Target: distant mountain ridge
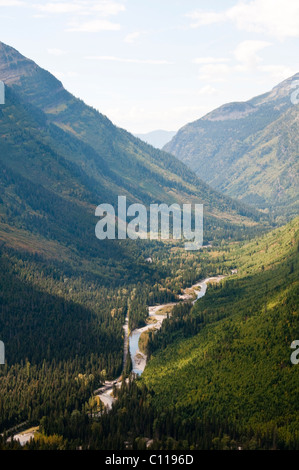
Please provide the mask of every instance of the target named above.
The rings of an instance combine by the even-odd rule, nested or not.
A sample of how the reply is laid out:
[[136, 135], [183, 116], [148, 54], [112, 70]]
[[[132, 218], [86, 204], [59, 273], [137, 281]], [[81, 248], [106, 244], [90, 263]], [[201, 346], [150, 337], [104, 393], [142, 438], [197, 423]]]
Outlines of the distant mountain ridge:
[[279, 84], [269, 92], [245, 102], [228, 103], [209, 113], [202, 118], [181, 128], [176, 135], [163, 149], [171, 153], [188, 165], [205, 181], [215, 189], [264, 210], [269, 209], [275, 214], [283, 218], [289, 219], [297, 214], [299, 209], [298, 201], [299, 191], [298, 165], [299, 157], [299, 120], [298, 105], [291, 101], [291, 97], [294, 90], [293, 85], [299, 78], [299, 72], [297, 74]]
[[[0, 43], [0, 79], [6, 84], [6, 104], [0, 108], [0, 163], [12, 180], [20, 178], [23, 182], [14, 188], [1, 177], [2, 199], [6, 208], [10, 203], [17, 212], [17, 199], [11, 200], [10, 193], [24, 188], [22, 198], [27, 210], [18, 216], [27, 223], [21, 227], [31, 229], [33, 219], [39, 230], [50, 223], [47, 210], [41, 217], [41, 206], [45, 198], [56, 199], [56, 204], [48, 206], [55, 212], [55, 206], [60, 208], [50, 222], [55, 233], [63, 231], [63, 225], [53, 228], [68, 205], [73, 205], [73, 209], [66, 209], [65, 224], [71, 227], [72, 223], [67, 216], [78, 208], [77, 213], [86, 223], [92, 239], [89, 246], [94, 244], [95, 207], [102, 202], [116, 203], [118, 195], [127, 195], [128, 203], [141, 202], [146, 205], [156, 202], [200, 202], [205, 205], [206, 227], [221, 224], [220, 213], [225, 226], [235, 226], [252, 225], [252, 217], [258, 220], [260, 216], [249, 210], [247, 218], [246, 208], [212, 190], [177, 159], [146, 144], [124, 130], [114, 126], [110, 120], [66, 91], [59, 80], [11, 47]], [[31, 184], [30, 203], [28, 188]], [[28, 215], [36, 211], [34, 218]], [[49, 227], [42, 232], [50, 233]]]
[[161, 149], [175, 136], [176, 132], [175, 131], [155, 130], [157, 131], [152, 131], [147, 133], [135, 134], [135, 136], [147, 143], [157, 148]]
[[168, 154], [146, 144], [124, 130], [114, 126], [110, 120], [66, 91], [60, 81], [12, 48], [0, 42], [0, 79], [6, 84], [6, 104], [0, 107], [0, 185], [1, 189], [0, 212], [0, 239], [12, 246], [25, 246], [32, 251], [32, 242], [44, 252], [62, 252], [67, 252], [71, 247], [85, 257], [110, 257], [125, 260], [127, 255], [118, 251], [113, 244], [98, 243], [94, 231], [97, 220], [95, 216], [95, 207], [102, 203], [116, 204], [119, 195], [127, 196], [128, 203], [139, 202], [148, 205], [152, 203], [195, 202], [204, 204], [205, 210], [206, 235], [209, 241], [214, 234], [219, 237], [243, 231], [244, 226], [251, 227], [258, 226], [259, 214], [216, 192], [200, 180], [182, 163]]

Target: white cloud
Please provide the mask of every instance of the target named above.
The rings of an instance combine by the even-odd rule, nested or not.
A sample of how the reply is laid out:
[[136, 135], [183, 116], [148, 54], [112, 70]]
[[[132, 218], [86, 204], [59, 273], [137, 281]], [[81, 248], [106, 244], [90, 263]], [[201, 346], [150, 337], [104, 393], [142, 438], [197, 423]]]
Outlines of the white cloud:
[[100, 13], [104, 16], [110, 16], [115, 15], [121, 12], [125, 11], [125, 6], [122, 4], [108, 0], [106, 1], [98, 2], [93, 6], [93, 10]]
[[194, 11], [185, 15], [195, 21], [189, 25], [193, 28], [228, 21], [232, 21], [240, 30], [244, 31], [262, 33], [281, 39], [289, 37], [299, 37], [299, 4], [298, 0], [255, 0], [247, 1], [243, 0], [238, 2], [235, 6], [222, 12], [206, 11]]
[[34, 6], [40, 11], [44, 12], [57, 14], [78, 12], [82, 10], [82, 6], [78, 4], [70, 2], [65, 2], [61, 3], [46, 3], [45, 5], [41, 4], [32, 5]]
[[15, 6], [26, 6], [25, 2], [24, 1], [14, 0], [0, 0], [0, 6], [5, 6], [3, 7], [10, 6], [8, 7]]
[[48, 51], [47, 52], [51, 55], [57, 56], [61, 56], [66, 54], [66, 51], [60, 50], [62, 49], [54, 48], [50, 48], [46, 50]]
[[211, 85], [207, 85], [198, 90], [198, 95], [214, 95], [218, 93], [217, 89], [211, 86]]
[[124, 41], [127, 43], [132, 43], [137, 39], [140, 37], [141, 33], [139, 32], [134, 32], [129, 34], [125, 37]]
[[[238, 73], [244, 74], [249, 72], [270, 74], [272, 78], [280, 81], [294, 74], [297, 70], [281, 65], [267, 65], [263, 64], [263, 59], [259, 56], [258, 52], [273, 44], [269, 42], [256, 40], [248, 40], [240, 43], [233, 52], [233, 55], [236, 61], [232, 62], [227, 59], [225, 63], [223, 60], [214, 58], [203, 58], [195, 59], [193, 62], [201, 65], [198, 79], [210, 82], [222, 82], [230, 79]], [[209, 93], [208, 86], [203, 88], [203, 93]]]
[[190, 18], [195, 21], [194, 22], [190, 24], [192, 28], [196, 28], [202, 26], [210, 25], [212, 24], [221, 22], [226, 20], [222, 13], [210, 12], [206, 12], [201, 10], [197, 10], [187, 14], [186, 16]]
[[253, 0], [249, 2], [241, 2], [226, 12], [227, 17], [235, 23], [239, 29], [251, 32], [256, 32], [265, 33], [280, 39], [287, 37], [299, 37], [299, 4], [298, 0]]
[[[109, 17], [117, 15], [121, 12], [125, 11], [125, 7], [123, 3], [111, 0], [72, 0], [45, 2], [29, 3], [22, 0], [0, 0], [0, 6], [25, 6], [35, 11], [32, 16], [35, 18], [44, 18], [50, 15], [64, 15], [67, 19], [68, 23], [66, 31], [71, 32], [88, 32], [111, 31], [116, 31], [120, 29], [120, 24], [109, 21]], [[86, 20], [82, 22], [82, 17], [86, 17]]]
[[253, 40], [248, 40], [240, 43], [237, 47], [234, 52], [235, 58], [241, 63], [245, 70], [255, 68], [258, 64], [262, 62], [262, 60], [257, 53], [261, 50], [273, 44], [265, 41]]
[[206, 64], [211, 64], [224, 63], [229, 61], [231, 59], [224, 58], [206, 57], [201, 57], [199, 58], [195, 58], [192, 62], [195, 64], [201, 64], [199, 65]]
[[[93, 0], [81, 1], [83, 0], [75, 0], [75, 2], [70, 2], [58, 4], [51, 4], [53, 7], [53, 12], [55, 12], [55, 6], [60, 5], [61, 10], [65, 9], [66, 13], [69, 7], [69, 11], [70, 13], [73, 7], [73, 16], [71, 22], [68, 23], [66, 31], [69, 32], [80, 32], [95, 33], [103, 31], [117, 31], [121, 29], [121, 24], [110, 21], [109, 17], [114, 16], [125, 10], [125, 6], [121, 3], [108, 0], [97, 1]], [[85, 21], [81, 21], [84, 16], [89, 17]]]
[[56, 14], [69, 13], [79, 13], [82, 15], [93, 15], [97, 14], [102, 17], [108, 17], [119, 13], [125, 10], [125, 6], [121, 3], [116, 2], [108, 0], [97, 1], [95, 0], [87, 0], [83, 1], [79, 0], [74, 1], [54, 2], [49, 2], [45, 4], [38, 3], [31, 5], [34, 8], [38, 9], [39, 11]]
[[129, 63], [140, 64], [161, 65], [169, 65], [173, 63], [166, 60], [162, 60], [142, 59], [130, 59], [112, 56], [86, 56], [88, 57], [84, 57], [89, 60], [106, 61], [116, 62]]
[[100, 19], [96, 19], [94, 20], [83, 22], [74, 22], [70, 23], [66, 31], [71, 32], [83, 32], [94, 33], [102, 31], [116, 31], [121, 29], [121, 28], [120, 24], [114, 23], [108, 20]]
[[281, 82], [282, 81], [294, 75], [299, 70], [297, 69], [288, 67], [284, 65], [267, 65], [263, 66], [260, 66], [259, 69], [261, 72], [268, 73], [271, 77], [273, 81]]
[[164, 96], [167, 95], [175, 96], [177, 98], [182, 96], [184, 100], [192, 98], [194, 99], [195, 96], [199, 96], [201, 97], [205, 95], [208, 96], [218, 95], [220, 93], [217, 89], [210, 85], [206, 85], [198, 89], [194, 88], [187, 88], [181, 89], [175, 88], [171, 88], [163, 91]]
[[[8, 6], [13, 7], [22, 6], [30, 8], [36, 12], [32, 14], [35, 19], [44, 18], [49, 15], [65, 15], [67, 19], [71, 18], [66, 31], [71, 32], [90, 32], [92, 33], [102, 31], [116, 31], [120, 29], [120, 24], [109, 21], [109, 17], [117, 15], [121, 12], [125, 11], [125, 7], [123, 3], [111, 0], [75, 0], [55, 1], [43, 3], [29, 3], [22, 0], [0, 0], [0, 6]], [[90, 17], [90, 20], [82, 22], [82, 17]]]
[[224, 81], [227, 77], [231, 71], [232, 69], [229, 65], [225, 64], [206, 64], [201, 67], [200, 72], [199, 79], [204, 80], [211, 82], [217, 82]]

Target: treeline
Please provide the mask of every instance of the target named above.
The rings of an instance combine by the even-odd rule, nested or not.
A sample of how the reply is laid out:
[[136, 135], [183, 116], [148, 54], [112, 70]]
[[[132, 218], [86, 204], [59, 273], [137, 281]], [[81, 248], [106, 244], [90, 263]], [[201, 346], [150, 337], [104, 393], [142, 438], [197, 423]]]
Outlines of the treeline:
[[218, 422], [214, 439], [222, 439], [220, 431], [226, 429], [225, 433], [231, 442], [237, 435], [241, 447], [249, 445], [253, 448], [299, 449], [298, 415], [298, 369], [290, 360], [291, 352], [290, 345], [298, 336], [299, 289], [298, 278], [299, 266], [298, 249], [298, 231], [291, 225], [284, 229], [240, 249], [232, 250], [224, 264], [235, 266], [237, 262], [240, 273], [218, 285], [209, 287], [206, 295], [188, 312], [187, 306], [175, 307], [173, 317], [163, 323], [163, 328], [152, 337], [148, 347], [153, 356], [142, 376], [142, 381], [150, 391], [152, 406], [163, 412], [167, 409], [174, 409], [183, 418], [207, 418], [211, 422]]
[[[176, 305], [170, 318], [165, 321], [161, 330], [151, 337], [148, 347], [152, 357], [140, 380], [124, 382], [121, 390], [115, 392], [118, 398], [111, 411], [95, 415], [90, 395], [88, 376], [97, 376], [90, 363], [86, 368], [88, 375], [77, 375], [85, 386], [78, 395], [74, 385], [78, 383], [75, 374], [71, 406], [65, 406], [64, 386], [61, 386], [61, 401], [58, 408], [40, 409], [40, 433], [35, 440], [24, 447], [32, 449], [92, 449], [107, 450], [136, 449], [166, 450], [219, 449], [299, 449], [297, 388], [297, 368], [290, 363], [290, 344], [298, 335], [298, 241], [293, 227], [273, 236], [267, 236], [262, 240], [252, 242], [246, 247], [239, 247], [216, 254], [222, 273], [238, 266], [238, 275], [209, 287], [204, 298], [193, 307], [187, 302]], [[166, 277], [161, 284], [156, 283], [160, 291], [178, 285], [184, 272], [183, 266], [188, 266], [196, 272], [196, 258], [187, 259], [186, 253], [169, 258], [169, 271], [176, 265], [174, 276]], [[122, 292], [128, 301], [128, 309], [133, 308], [142, 315], [151, 290], [144, 284], [138, 282], [131, 290]], [[207, 273], [214, 265], [205, 260], [197, 270]], [[25, 383], [26, 371], [28, 364], [22, 364], [22, 376]], [[153, 257], [154, 263], [162, 262], [158, 252]], [[104, 380], [105, 371], [99, 371], [98, 380]], [[8, 422], [14, 422], [16, 409]], [[8, 387], [3, 393], [8, 401]], [[13, 445], [2, 441], [2, 447]], [[124, 377], [130, 372], [127, 366]], [[30, 380], [30, 387], [36, 383]]]
[[[214, 450], [267, 450], [277, 448], [284, 450], [295, 449], [299, 447], [299, 438], [295, 436], [291, 442], [287, 443], [277, 435], [275, 428], [266, 433], [256, 432], [253, 428], [245, 430], [236, 420], [233, 424], [217, 415], [211, 416], [194, 417], [180, 414], [175, 408], [171, 409], [167, 408], [162, 411], [151, 405], [152, 391], [135, 381], [131, 381], [127, 384], [123, 383], [122, 388], [116, 392], [118, 398], [111, 411], [102, 413], [101, 417], [91, 419], [85, 408], [63, 412], [59, 410], [53, 414], [43, 418], [40, 423], [39, 433], [34, 440], [24, 446], [24, 449], [37, 450], [47, 449], [72, 450], [129, 450]], [[0, 440], [0, 448], [9, 448], [17, 445], [4, 442]]]
[[[92, 352], [103, 356], [107, 368], [107, 355], [121, 356], [122, 342], [122, 318], [113, 319], [110, 312], [98, 311], [97, 313], [75, 302], [66, 300], [60, 296], [52, 295], [47, 292], [38, 289], [30, 283], [21, 281], [14, 271], [14, 266], [4, 253], [0, 258], [0, 326], [1, 338], [6, 346], [6, 356], [9, 364], [19, 363], [27, 358], [31, 362], [39, 364], [45, 359], [50, 362], [53, 358], [57, 361], [72, 359], [78, 354], [81, 358], [88, 357]], [[110, 362], [109, 373], [112, 377], [119, 368], [118, 360], [114, 365]]]
[[146, 352], [149, 357], [156, 351], [164, 348], [175, 341], [176, 339], [191, 336], [195, 334], [199, 331], [199, 325], [202, 325], [203, 319], [200, 317], [191, 318], [190, 313], [192, 306], [192, 302], [188, 302], [184, 303], [180, 303], [173, 307], [171, 315], [165, 319], [159, 332], [149, 332], [149, 339], [146, 348]]
[[93, 353], [87, 359], [77, 356], [73, 359], [56, 361], [56, 360], [49, 361], [43, 360], [41, 365], [32, 364], [27, 360], [11, 366], [1, 366], [0, 371], [0, 430], [8, 429], [23, 422], [38, 424], [42, 417], [54, 413], [69, 413], [77, 409], [81, 410], [82, 404], [88, 401], [93, 392], [106, 379], [106, 372], [104, 368], [107, 364], [103, 357]]
[[[0, 338], [6, 345], [6, 367], [1, 369], [0, 384], [0, 431], [24, 421], [35, 424], [41, 417], [52, 413], [58, 403], [68, 403], [66, 409], [78, 409], [95, 388], [99, 387], [104, 380], [117, 377], [122, 373], [124, 336], [123, 325], [128, 311], [130, 320], [130, 330], [143, 325], [148, 315], [148, 305], [173, 301], [181, 291], [179, 286], [190, 281], [190, 274], [196, 279], [206, 261], [199, 266], [195, 255], [186, 257], [185, 252], [178, 250], [169, 256], [168, 248], [158, 243], [153, 245], [154, 262], [151, 266], [144, 261], [148, 248], [137, 243], [135, 251], [138, 262], [146, 274], [148, 281], [138, 282], [116, 287], [103, 286], [97, 271], [85, 272], [75, 258], [72, 264], [65, 261], [49, 260], [39, 254], [17, 252], [2, 245], [0, 251]], [[86, 374], [94, 377], [82, 391], [75, 378]], [[130, 373], [130, 363], [128, 359], [125, 374]], [[109, 269], [109, 261], [100, 270]], [[111, 262], [111, 272], [117, 268]], [[29, 366], [31, 373], [26, 374]], [[52, 397], [49, 401], [49, 389]], [[68, 379], [64, 379], [65, 371]]]
[[147, 318], [149, 314], [148, 306], [170, 302], [177, 300], [177, 296], [169, 288], [165, 288], [157, 284], [152, 288], [146, 284], [140, 285], [142, 284], [138, 283], [137, 287], [132, 291], [128, 301], [128, 305], [129, 327], [130, 331], [140, 327], [144, 326]]

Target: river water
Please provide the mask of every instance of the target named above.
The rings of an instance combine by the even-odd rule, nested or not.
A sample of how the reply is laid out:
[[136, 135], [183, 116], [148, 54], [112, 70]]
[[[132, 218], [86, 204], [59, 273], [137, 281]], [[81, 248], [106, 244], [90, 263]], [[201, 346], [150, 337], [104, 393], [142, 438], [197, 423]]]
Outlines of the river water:
[[[129, 347], [132, 363], [132, 371], [139, 376], [143, 373], [147, 362], [147, 357], [139, 349], [138, 343], [142, 332], [152, 329], [158, 331], [161, 327], [163, 322], [167, 317], [167, 315], [159, 313], [159, 310], [163, 309], [164, 307], [177, 305], [179, 303], [175, 303], [161, 304], [161, 305], [149, 307], [149, 316], [154, 322], [147, 325], [141, 328], [133, 330], [128, 338], [129, 342]], [[119, 387], [121, 383], [121, 377], [111, 382], [106, 382], [104, 388], [95, 391], [95, 394], [99, 396], [101, 400], [108, 409], [111, 409], [112, 405], [115, 400], [113, 396], [113, 386]], [[224, 276], [214, 277], [208, 278], [190, 287], [192, 288], [196, 294], [196, 298], [192, 301], [193, 305], [196, 302], [206, 294], [207, 286], [208, 282], [213, 281], [219, 282]], [[181, 302], [190, 301], [192, 297], [186, 293], [187, 289], [186, 288], [184, 295], [180, 296]], [[127, 342], [125, 339], [125, 350]]]
[[[129, 348], [132, 361], [132, 370], [135, 374], [140, 376], [143, 372], [146, 365], [147, 358], [139, 349], [138, 345], [141, 334], [145, 331], [152, 329], [157, 330], [161, 328], [162, 323], [167, 317], [167, 315], [159, 315], [158, 311], [168, 305], [176, 305], [176, 303], [171, 304], [164, 304], [157, 306], [153, 307], [149, 307], [149, 317], [155, 319], [156, 323], [148, 325], [142, 328], [137, 329], [132, 332], [129, 337]], [[220, 276], [218, 277], [208, 278], [192, 286], [191, 289], [193, 289], [196, 294], [196, 299], [191, 302], [194, 304], [201, 298], [206, 294], [207, 286], [208, 282], [213, 280], [218, 281], [224, 277]], [[185, 297], [185, 301], [189, 299]], [[199, 288], [200, 290], [195, 289]]]
[[[132, 369], [134, 373], [140, 376], [143, 372], [146, 366], [147, 358], [144, 354], [139, 351], [138, 343], [142, 332], [152, 329], [157, 330], [161, 328], [163, 322], [168, 316], [164, 314], [159, 314], [159, 310], [165, 307], [177, 305], [177, 303], [169, 303], [156, 306], [149, 307], [149, 317], [155, 322], [145, 326], [145, 327], [133, 330], [129, 337], [129, 348], [132, 361]], [[115, 379], [114, 381], [106, 382], [104, 387], [94, 393], [99, 396], [101, 400], [108, 409], [110, 410], [115, 399], [112, 394], [114, 386], [119, 386], [121, 382], [120, 379]], [[190, 287], [194, 290], [196, 297], [192, 302], [193, 304], [196, 302], [206, 294], [207, 286], [208, 282], [213, 281], [219, 282], [225, 276], [214, 277], [208, 278]], [[34, 437], [35, 427], [34, 431], [30, 430], [21, 434], [14, 435], [11, 439], [19, 440], [22, 446], [29, 440]], [[127, 344], [128, 324], [128, 320], [127, 318], [124, 326], [125, 334], [124, 348], [126, 352]], [[180, 297], [182, 302], [190, 300], [190, 296], [186, 293]], [[126, 353], [124, 353], [124, 363], [126, 359]]]

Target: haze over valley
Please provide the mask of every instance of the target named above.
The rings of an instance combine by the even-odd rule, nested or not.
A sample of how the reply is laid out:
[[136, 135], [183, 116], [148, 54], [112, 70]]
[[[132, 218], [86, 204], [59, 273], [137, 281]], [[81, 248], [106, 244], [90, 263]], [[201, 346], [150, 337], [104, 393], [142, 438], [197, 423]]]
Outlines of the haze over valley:
[[299, 132], [298, 1], [257, 0], [214, 2], [130, 2], [122, 0], [42, 2], [32, 4], [22, 1], [0, 3], [2, 23], [0, 50], [0, 450], [98, 450], [104, 463], [135, 464], [138, 460], [167, 455], [172, 463], [185, 461], [186, 453], [196, 466], [202, 464], [200, 450], [299, 450], [298, 380], [299, 376], [299, 196], [298, 192]]

